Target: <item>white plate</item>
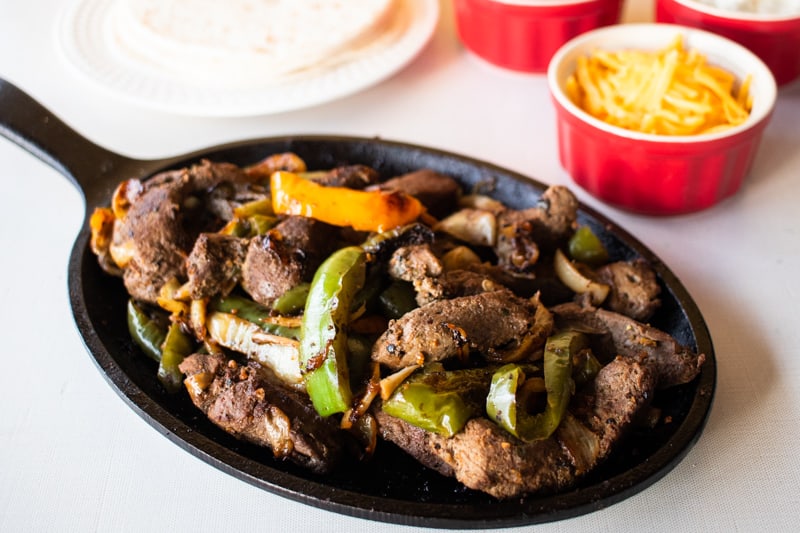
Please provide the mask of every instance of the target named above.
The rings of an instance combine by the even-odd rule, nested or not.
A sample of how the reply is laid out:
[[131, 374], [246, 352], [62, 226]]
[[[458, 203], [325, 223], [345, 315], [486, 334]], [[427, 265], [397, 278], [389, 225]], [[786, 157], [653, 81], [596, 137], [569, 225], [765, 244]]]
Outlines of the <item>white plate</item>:
[[148, 65], [123, 57], [110, 45], [107, 28], [110, 23], [113, 3], [106, 0], [77, 0], [66, 6], [57, 23], [57, 46], [66, 62], [87, 80], [128, 102], [154, 109], [183, 115], [229, 117], [277, 113], [316, 105], [349, 95], [373, 85], [393, 75], [416, 57], [432, 36], [439, 19], [439, 0], [402, 0], [409, 17], [408, 28], [398, 38], [385, 45], [343, 62], [279, 84], [261, 86], [226, 88], [205, 87], [173, 78]]

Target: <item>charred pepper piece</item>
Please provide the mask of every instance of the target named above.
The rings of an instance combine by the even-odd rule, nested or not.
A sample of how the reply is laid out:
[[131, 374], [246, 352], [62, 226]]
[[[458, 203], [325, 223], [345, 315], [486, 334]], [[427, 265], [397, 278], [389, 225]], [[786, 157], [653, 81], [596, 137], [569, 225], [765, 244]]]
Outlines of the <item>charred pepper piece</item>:
[[272, 174], [270, 182], [274, 212], [278, 214], [299, 215], [312, 218], [338, 226], [350, 226], [359, 231], [383, 231], [407, 224], [417, 219], [425, 210], [422, 204], [416, 198], [397, 191], [366, 191], [334, 186], [326, 187], [306, 179], [294, 173], [278, 171]]
[[511, 434], [527, 442], [548, 438], [558, 427], [565, 413], [574, 389], [574, 383], [572, 379], [572, 358], [586, 343], [584, 334], [573, 331], [563, 331], [550, 336], [546, 343], [543, 357], [544, 379], [547, 399], [544, 411], [533, 415], [528, 413], [525, 407], [517, 404], [517, 392], [525, 379], [525, 373], [522, 367], [512, 364], [503, 366], [493, 375], [490, 390], [486, 399], [486, 411], [490, 418]]
[[143, 352], [147, 356], [157, 362], [160, 362], [162, 355], [162, 346], [166, 338], [167, 332], [167, 328], [158, 323], [158, 321], [153, 319], [138, 305], [133, 300], [129, 300], [127, 307], [127, 321], [129, 332], [133, 341]]
[[587, 226], [580, 226], [569, 239], [567, 249], [570, 257], [575, 260], [592, 266], [596, 266], [607, 262], [609, 258], [609, 253], [597, 235]]
[[170, 325], [166, 335], [162, 350], [162, 354], [157, 374], [158, 379], [167, 391], [173, 393], [178, 391], [182, 388], [183, 374], [179, 368], [185, 357], [191, 355], [193, 348], [193, 343], [191, 337], [183, 331], [180, 323], [176, 321]]
[[283, 315], [293, 315], [303, 310], [308, 296], [310, 285], [309, 283], [304, 282], [288, 290], [273, 303], [272, 309]]
[[484, 401], [489, 388], [491, 376], [496, 368], [478, 368], [446, 371], [439, 364], [434, 363], [424, 370], [413, 375], [397, 388], [389, 398], [383, 402], [381, 409], [388, 414], [421, 428], [450, 438], [460, 431], [469, 419], [482, 414]]
[[361, 247], [349, 246], [336, 251], [318, 267], [310, 286], [301, 326], [300, 361], [305, 375], [306, 389], [317, 412], [323, 417], [346, 411], [351, 406], [352, 400], [348, 362], [347, 328], [352, 303], [359, 289], [365, 284], [367, 255]]

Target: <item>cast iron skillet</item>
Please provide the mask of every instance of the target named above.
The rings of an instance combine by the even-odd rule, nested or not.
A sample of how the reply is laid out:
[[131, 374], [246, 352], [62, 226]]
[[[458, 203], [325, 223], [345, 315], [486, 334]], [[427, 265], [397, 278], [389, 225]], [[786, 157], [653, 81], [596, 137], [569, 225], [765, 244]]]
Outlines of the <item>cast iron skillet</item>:
[[[708, 357], [700, 375], [693, 383], [660, 393], [655, 401], [671, 421], [651, 430], [635, 432], [604, 466], [566, 493], [500, 502], [423, 468], [392, 445], [383, 442], [370, 463], [349, 465], [337, 474], [321, 477], [274, 459], [270, 451], [240, 442], [210, 424], [192, 405], [185, 394], [168, 395], [158, 386], [154, 364], [133, 347], [126, 329], [126, 294], [120, 280], [102, 273], [89, 247], [88, 223], [78, 235], [69, 262], [69, 294], [77, 327], [99, 370], [127, 404], [157, 430], [189, 452], [225, 472], [265, 490], [299, 502], [351, 516], [402, 524], [465, 529], [525, 525], [564, 519], [605, 508], [642, 490], [663, 477], [682, 459], [701, 434], [712, 402], [716, 378], [716, 366], [711, 337], [697, 306], [673, 273], [647, 248], [621, 228], [587, 207], [580, 207], [580, 221], [598, 232], [614, 258], [645, 257], [655, 268], [663, 288], [664, 305], [652, 323]], [[294, 151], [316, 170], [342, 163], [361, 163], [374, 166], [386, 177], [425, 167], [456, 177], [468, 188], [478, 184], [494, 184], [492, 195], [515, 208], [532, 205], [546, 186], [513, 172], [474, 159], [418, 146], [375, 139], [311, 136], [261, 139], [222, 146], [163, 160], [135, 160], [113, 153], [86, 140], [12, 84], [0, 80], [0, 132], [68, 177], [84, 193], [87, 218], [95, 206], [107, 204], [117, 183], [129, 177], [146, 177], [161, 170], [185, 166], [204, 158], [247, 165], [273, 152]]]

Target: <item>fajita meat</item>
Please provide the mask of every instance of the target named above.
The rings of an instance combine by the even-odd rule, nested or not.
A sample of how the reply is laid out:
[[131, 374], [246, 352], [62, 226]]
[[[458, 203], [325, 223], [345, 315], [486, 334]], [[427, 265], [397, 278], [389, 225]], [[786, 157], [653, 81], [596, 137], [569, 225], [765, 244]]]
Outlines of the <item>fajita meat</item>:
[[450, 438], [424, 430], [376, 409], [381, 437], [396, 444], [423, 464], [446, 476], [454, 477], [468, 487], [485, 492], [499, 499], [506, 499], [534, 493], [554, 492], [572, 486], [578, 478], [607, 457], [613, 446], [619, 442], [643, 408], [648, 405], [655, 386], [655, 377], [650, 368], [633, 359], [618, 358], [604, 367], [591, 385], [574, 398], [571, 416], [571, 431], [581, 433], [581, 442], [592, 441], [594, 446], [587, 446], [561, 432], [543, 440], [524, 442], [507, 433], [488, 419], [480, 417], [470, 420], [462, 431]]
[[325, 419], [319, 416], [302, 393], [284, 385], [267, 370], [255, 363], [241, 365], [220, 355], [195, 354], [186, 358], [179, 367], [186, 376], [186, 387], [194, 404], [215, 424], [231, 434], [253, 443], [270, 448], [276, 458], [284, 458], [318, 473], [330, 472], [344, 458], [347, 438], [333, 419]]
[[465, 359], [471, 352], [477, 352], [488, 360], [499, 361], [516, 360], [542, 346], [552, 327], [552, 319], [549, 312], [538, 302], [517, 297], [510, 291], [504, 289], [434, 302], [416, 309], [389, 323], [388, 328], [375, 343], [372, 350], [372, 359], [390, 369], [396, 370], [407, 366], [456, 358]]
[[661, 305], [659, 295], [661, 290], [653, 270], [642, 258], [630, 261], [619, 261], [607, 264], [598, 269], [597, 276], [599, 280], [609, 285], [611, 289], [606, 306], [611, 310], [622, 314], [639, 321], [643, 321], [649, 319]]
[[311, 278], [316, 268], [333, 249], [336, 242], [336, 231], [331, 225], [313, 219], [297, 216], [291, 216], [286, 218], [267, 233], [253, 238], [250, 242], [242, 268], [242, 286], [256, 302], [269, 306], [286, 291]]
[[573, 193], [563, 186], [551, 186], [542, 195], [536, 206], [522, 210], [507, 210], [500, 213], [497, 218], [498, 231], [495, 249], [499, 265], [516, 272], [527, 272], [533, 270], [543, 249], [551, 250], [560, 243], [567, 239], [577, 220], [578, 202]]
[[197, 239], [186, 261], [186, 266], [190, 292], [193, 299], [200, 299], [207, 298], [217, 295], [227, 295], [241, 279], [241, 268], [244, 260], [247, 247], [247, 241], [238, 237], [216, 233], [202, 233]]
[[695, 353], [687, 347], [680, 344], [670, 335], [658, 329], [636, 321], [619, 313], [571, 303], [565, 303], [551, 308], [557, 324], [585, 331], [595, 338], [601, 352], [617, 354], [624, 357], [633, 358], [645, 357], [644, 361], [656, 369], [659, 387], [664, 388], [690, 382], [699, 374], [705, 361], [705, 355]]
[[[578, 225], [578, 201], [566, 187], [549, 187], [533, 207], [515, 210], [477, 194], [465, 197], [457, 180], [426, 168], [383, 181], [376, 169], [357, 164], [310, 172], [300, 157], [285, 152], [246, 167], [204, 161], [188, 168], [161, 173], [147, 181], [127, 180], [93, 225], [93, 249], [106, 272], [121, 276], [132, 300], [149, 303], [161, 322], [196, 327], [180, 367], [190, 399], [216, 426], [240, 439], [269, 448], [273, 454], [322, 475], [372, 448], [378, 436], [394, 443], [428, 467], [502, 500], [569, 489], [610, 455], [647, 408], [657, 390], [689, 382], [698, 376], [706, 359], [646, 322], [660, 307], [660, 284], [651, 266], [638, 259], [613, 262], [596, 268], [596, 279], [610, 286], [609, 298], [593, 307], [553, 273], [552, 256], [568, 242]], [[334, 361], [331, 376], [351, 389], [353, 400], [328, 417], [320, 416], [311, 402], [312, 386], [304, 380], [311, 366], [300, 364], [303, 334], [328, 322], [310, 320], [308, 309], [325, 310], [320, 300], [299, 301], [284, 315], [272, 305], [279, 297], [311, 280], [321, 263], [340, 247], [358, 245], [365, 272], [343, 313], [324, 330], [337, 332], [343, 358], [335, 361], [327, 349], [313, 356], [314, 364]], [[369, 233], [297, 215], [275, 215], [270, 211], [268, 183], [272, 171], [286, 169], [325, 186], [401, 191], [418, 197], [428, 210], [416, 220], [383, 233]], [[511, 389], [521, 408], [534, 414], [546, 400], [547, 378], [542, 370], [553, 351], [543, 354], [546, 341], [568, 329], [582, 344], [561, 366], [567, 412], [548, 428], [548, 437], [526, 442], [513, 435], [522, 434], [484, 410], [490, 377], [500, 367], [511, 362], [524, 390]], [[479, 370], [478, 385], [458, 389], [458, 400], [471, 403], [449, 439], [381, 411], [381, 389], [408, 385], [410, 372], [430, 372], [436, 362], [443, 372]], [[435, 219], [457, 211], [478, 212], [487, 223], [479, 241]], [[231, 339], [196, 333], [222, 317], [237, 328], [229, 328]], [[253, 201], [265, 223], [246, 227], [239, 206]], [[288, 353], [293, 357], [280, 359], [295, 381], [287, 383], [265, 363]], [[229, 310], [210, 313], [209, 299], [222, 295], [238, 302]], [[162, 285], [176, 282], [181, 285], [169, 298], [158, 298]], [[346, 278], [325, 280], [335, 296]], [[292, 291], [292, 297], [305, 298], [305, 291]], [[403, 305], [386, 305], [395, 296]], [[430, 387], [446, 387], [442, 379]]]
[[374, 187], [384, 190], [400, 191], [419, 199], [431, 214], [438, 217], [450, 212], [456, 208], [458, 199], [461, 194], [461, 188], [457, 181], [450, 177], [429, 169], [423, 169], [392, 178], [381, 183]]
[[186, 260], [199, 234], [218, 229], [222, 224], [213, 210], [208, 208], [212, 193], [224, 184], [231, 184], [230, 193], [235, 195], [236, 186], [245, 187], [251, 182], [240, 168], [232, 164], [204, 162], [185, 169], [164, 172], [136, 187], [128, 187], [138, 192], [130, 199], [130, 206], [125, 216], [117, 220], [114, 227], [111, 249], [118, 251], [115, 258], [123, 273], [123, 278], [127, 291], [136, 299], [152, 303], [156, 302], [160, 288], [171, 279], [186, 281]]

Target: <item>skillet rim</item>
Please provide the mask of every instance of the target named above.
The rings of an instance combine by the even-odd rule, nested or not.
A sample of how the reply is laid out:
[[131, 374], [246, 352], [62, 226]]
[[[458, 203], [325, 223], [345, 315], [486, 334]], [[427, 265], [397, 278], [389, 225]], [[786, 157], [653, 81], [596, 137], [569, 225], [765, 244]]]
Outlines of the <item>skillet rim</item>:
[[[706, 323], [696, 304], [678, 278], [651, 250], [625, 230], [589, 206], [579, 203], [580, 218], [598, 223], [632, 251], [650, 261], [663, 283], [678, 303], [693, 336], [697, 351], [706, 354], [706, 362], [695, 382], [695, 392], [688, 412], [677, 430], [657, 450], [631, 469], [588, 486], [550, 496], [525, 498], [493, 503], [490, 508], [458, 503], [454, 504], [430, 503], [375, 496], [314, 481], [248, 458], [203, 434], [151, 397], [126, 374], [98, 334], [97, 326], [85, 298], [86, 284], [97, 271], [95, 258], [88, 246], [90, 233], [85, 223], [74, 243], [69, 262], [68, 285], [73, 315], [85, 346], [102, 375], [128, 406], [149, 424], [181, 448], [218, 469], [259, 488], [283, 497], [322, 509], [353, 517], [405, 525], [465, 529], [530, 525], [580, 516], [615, 504], [645, 489], [666, 475], [682, 460], [699, 438], [704, 428], [712, 405], [716, 382], [716, 362], [712, 341]], [[142, 162], [139, 168], [142, 176], [196, 161], [205, 156], [218, 155], [242, 149], [278, 144], [313, 143], [398, 150], [415, 158], [422, 156], [443, 161], [455, 161], [527, 190], [538, 195], [546, 188], [545, 184], [512, 170], [484, 161], [452, 152], [405, 142], [363, 137], [332, 135], [293, 135], [268, 137], [230, 143], [163, 160]], [[87, 215], [93, 206], [87, 206]]]

